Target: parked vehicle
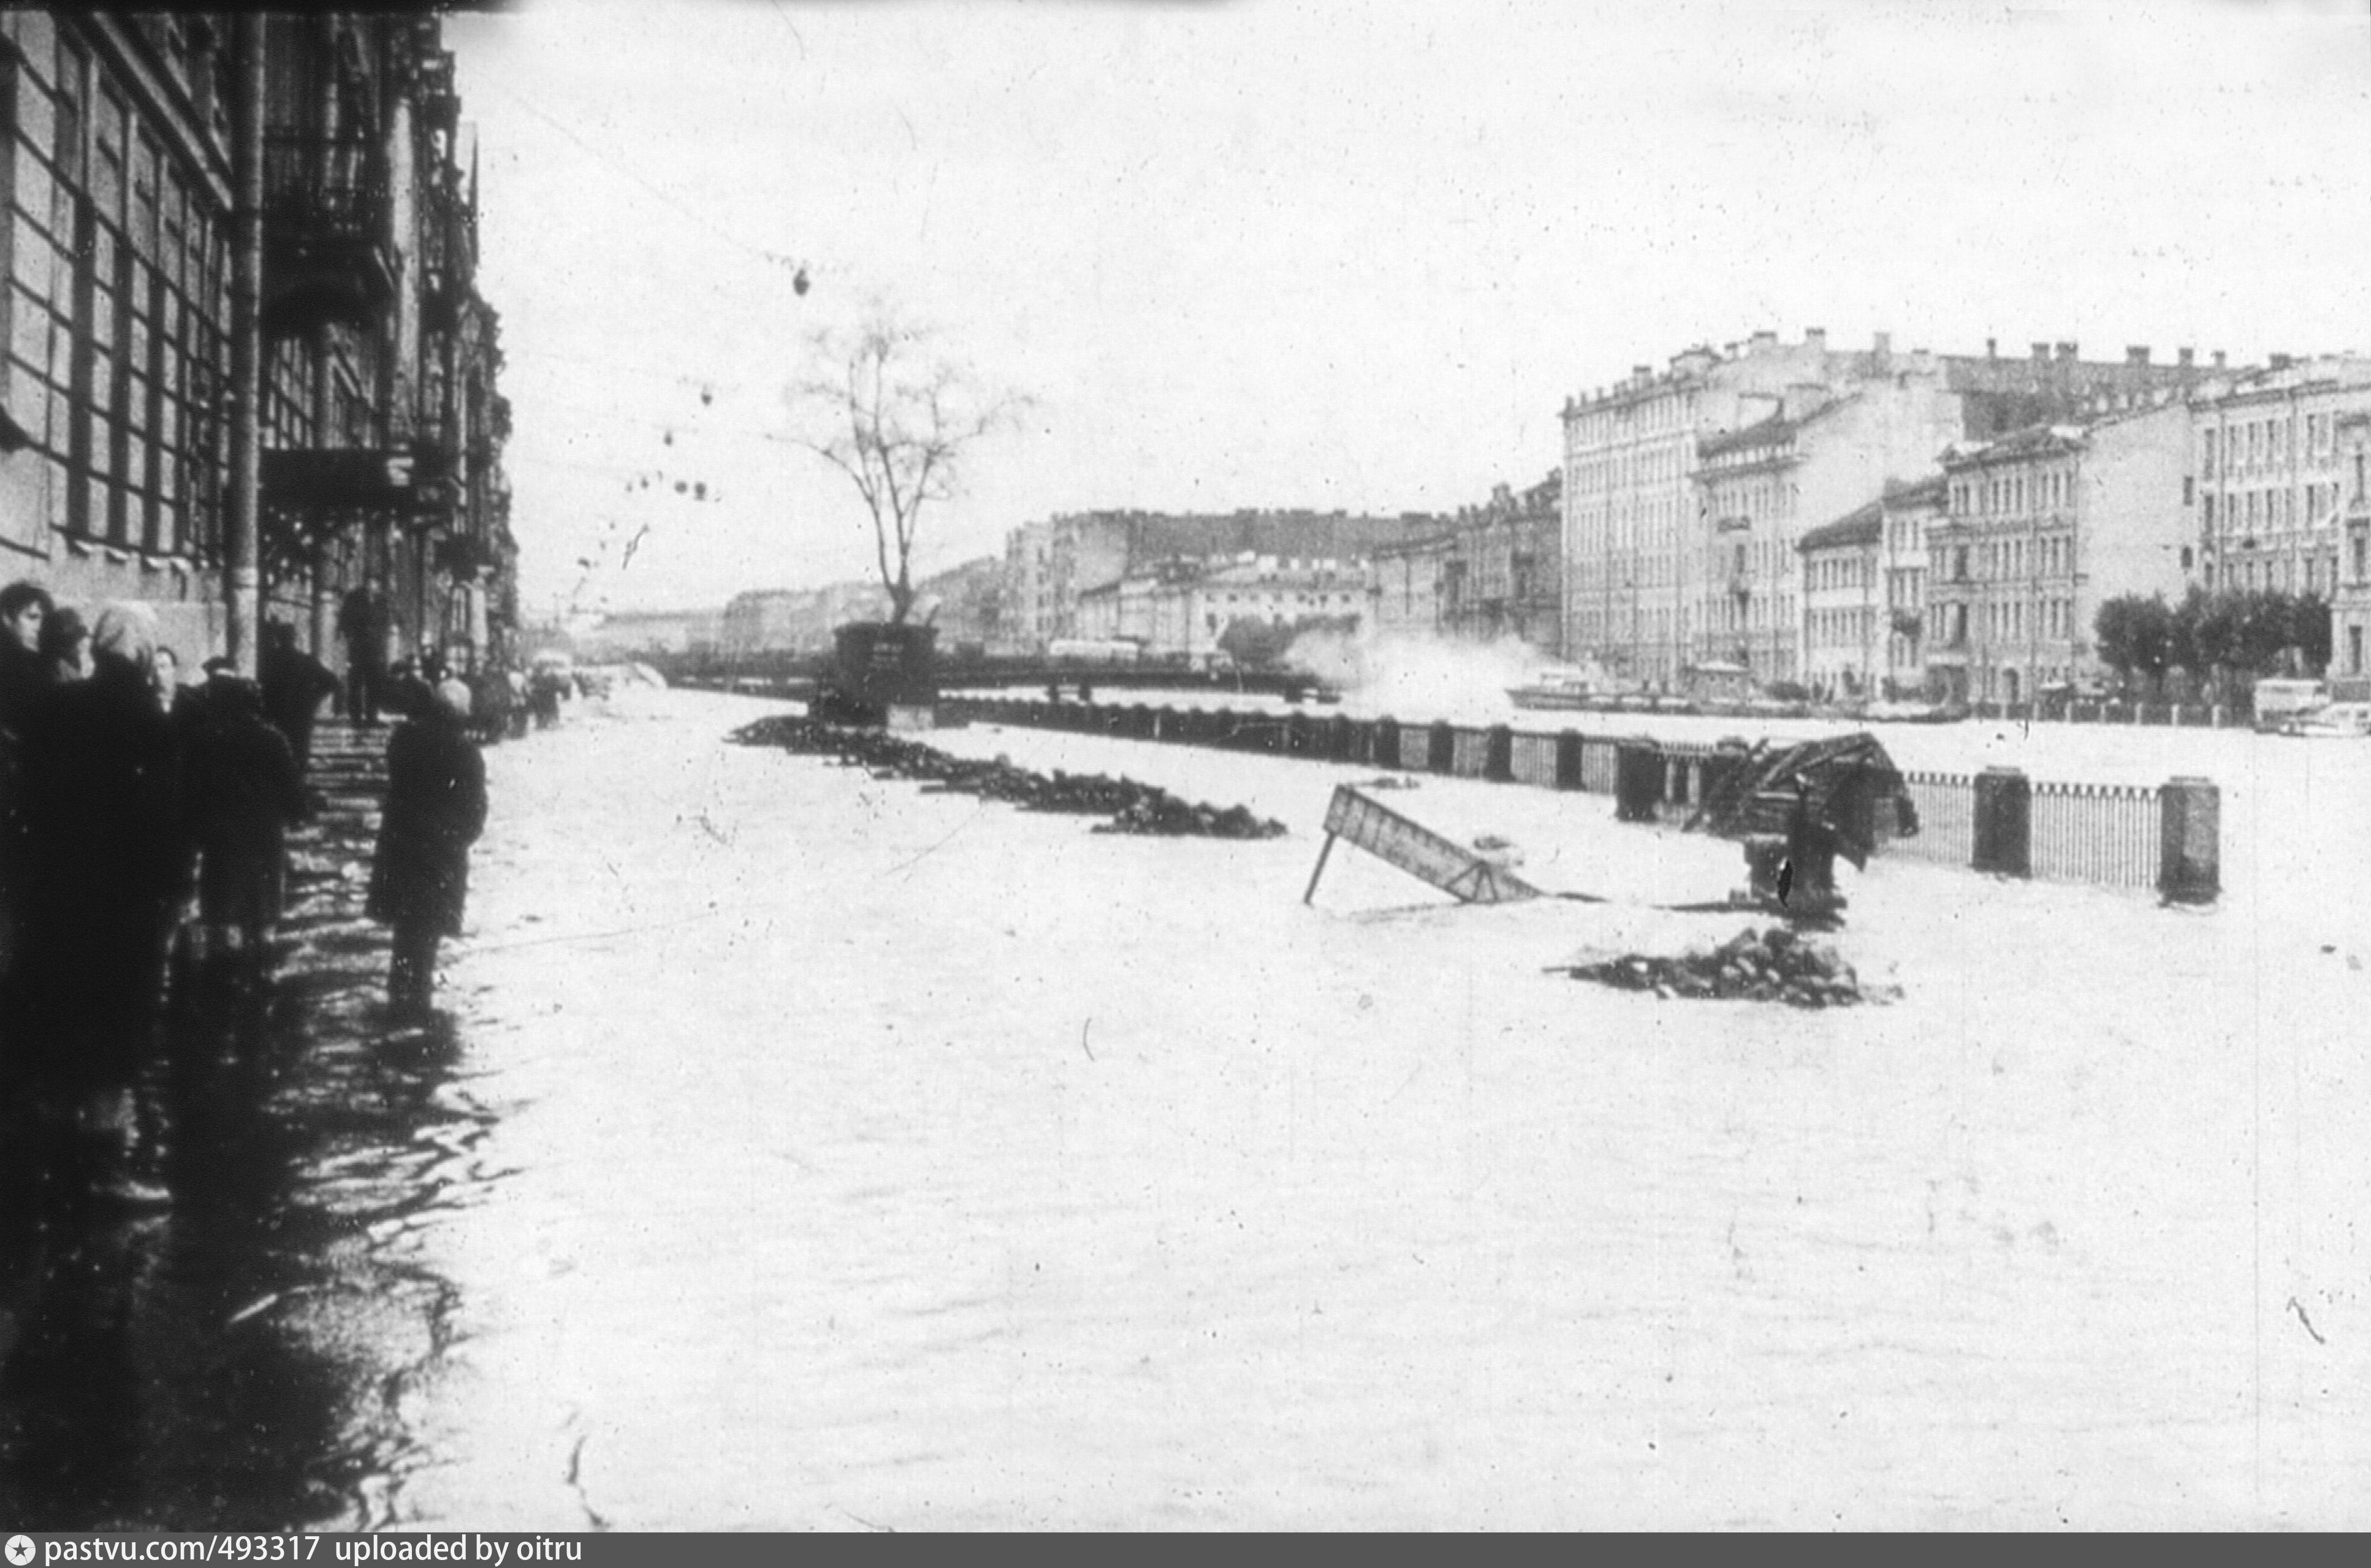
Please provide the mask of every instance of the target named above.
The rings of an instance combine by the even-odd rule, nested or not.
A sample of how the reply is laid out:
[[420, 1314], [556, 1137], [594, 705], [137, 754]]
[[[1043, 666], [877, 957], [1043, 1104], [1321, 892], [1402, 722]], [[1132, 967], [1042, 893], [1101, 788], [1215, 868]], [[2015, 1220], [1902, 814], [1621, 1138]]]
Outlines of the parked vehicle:
[[2314, 679], [2294, 678], [2269, 678], [2257, 681], [2253, 687], [2254, 725], [2260, 732], [2280, 732], [2291, 718], [2329, 704], [2331, 695], [2325, 682]]
[[2371, 702], [2327, 703], [2295, 714], [2284, 721], [2279, 733], [2307, 738], [2371, 738]]

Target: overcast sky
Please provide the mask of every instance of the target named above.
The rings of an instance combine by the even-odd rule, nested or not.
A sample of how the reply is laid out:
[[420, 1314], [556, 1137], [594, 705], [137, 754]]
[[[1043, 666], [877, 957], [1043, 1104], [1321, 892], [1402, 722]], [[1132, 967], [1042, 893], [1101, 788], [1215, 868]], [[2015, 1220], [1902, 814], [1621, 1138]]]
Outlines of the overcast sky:
[[1865, 4], [1831, 9], [1510, 3], [805, 4], [793, 0], [554, 0], [445, 22], [482, 157], [481, 290], [502, 313], [516, 429], [508, 452], [529, 609], [717, 606], [741, 589], [822, 584], [870, 571], [870, 525], [848, 481], [780, 440], [804, 335], [884, 295], [939, 328], [985, 377], [1035, 397], [1029, 424], [978, 449], [962, 498], [924, 521], [922, 571], [999, 550], [1009, 528], [1058, 512], [1103, 507], [1451, 509], [1556, 467], [1562, 400], [1691, 344], [1820, 326], [1843, 348], [1887, 329], [1896, 348], [1961, 352], [2073, 339], [2093, 358], [2137, 344], [2255, 355], [2371, 347], [2371, 31], [2361, 5], [2170, 4], [2066, 12]]

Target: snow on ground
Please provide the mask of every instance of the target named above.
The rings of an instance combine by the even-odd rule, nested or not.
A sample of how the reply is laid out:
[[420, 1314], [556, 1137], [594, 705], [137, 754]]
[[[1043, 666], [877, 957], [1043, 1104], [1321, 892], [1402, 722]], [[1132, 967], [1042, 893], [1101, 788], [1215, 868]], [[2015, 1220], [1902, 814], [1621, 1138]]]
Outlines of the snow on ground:
[[2371, 1092], [2356, 1047], [2371, 951], [2353, 857], [2371, 786], [2350, 753], [2267, 743], [2148, 734], [2034, 733], [2053, 766], [2209, 772], [2226, 786], [2227, 893], [2209, 912], [1891, 860], [1847, 880], [1846, 956], [1901, 1001], [1822, 1013], [1610, 992], [1542, 971], [1580, 954], [1719, 940], [1747, 922], [1648, 907], [1718, 895], [1743, 879], [1736, 845], [1613, 824], [1607, 799], [1436, 778], [1379, 799], [1448, 834], [1513, 838], [1534, 882], [1610, 899], [1465, 908], [1346, 846], [1303, 905], [1328, 792], [1373, 770], [1005, 728], [939, 731], [934, 744], [1041, 768], [1116, 772], [1286, 821], [1290, 836], [1244, 843], [1128, 837], [720, 738], [766, 706], [700, 694], [630, 692], [489, 757], [495, 809], [449, 979], [478, 1097], [504, 1110], [484, 1154], [510, 1174], [429, 1237], [434, 1262], [460, 1286], [459, 1343], [419, 1412], [434, 1459], [399, 1500], [420, 1525], [500, 1528], [927, 1527], [2357, 1525], [2371, 1513], [2371, 1295], [2358, 1228]]

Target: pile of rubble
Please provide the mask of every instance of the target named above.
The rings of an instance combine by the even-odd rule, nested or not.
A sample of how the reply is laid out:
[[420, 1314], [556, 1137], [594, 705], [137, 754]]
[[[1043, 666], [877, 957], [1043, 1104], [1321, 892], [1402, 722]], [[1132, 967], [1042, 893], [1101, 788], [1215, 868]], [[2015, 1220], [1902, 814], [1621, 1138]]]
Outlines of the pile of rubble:
[[1093, 832], [1128, 835], [1196, 836], [1244, 839], [1280, 836], [1286, 832], [1282, 823], [1256, 818], [1247, 808], [1239, 805], [1222, 810], [1205, 804], [1191, 804], [1167, 792], [1133, 785], [1143, 791], [1142, 797], [1121, 810], [1110, 822], [1095, 825]]
[[1818, 1009], [1891, 999], [1892, 993], [1883, 988], [1864, 988], [1854, 970], [1830, 946], [1802, 941], [1793, 931], [1780, 926], [1762, 934], [1750, 928], [1707, 952], [1673, 958], [1636, 955], [1568, 968], [1568, 975], [1633, 991], [1650, 991], [1660, 997], [1778, 1001], [1793, 1007]]
[[1162, 790], [1122, 777], [1031, 772], [1000, 756], [989, 761], [961, 758], [878, 730], [845, 728], [794, 715], [776, 715], [741, 727], [730, 738], [742, 744], [777, 746], [800, 754], [832, 756], [879, 778], [918, 780], [926, 791], [967, 793], [1039, 812], [1110, 816], [1095, 832], [1254, 839], [1280, 836], [1287, 831], [1281, 823], [1258, 818], [1242, 806], [1224, 809], [1187, 802]]

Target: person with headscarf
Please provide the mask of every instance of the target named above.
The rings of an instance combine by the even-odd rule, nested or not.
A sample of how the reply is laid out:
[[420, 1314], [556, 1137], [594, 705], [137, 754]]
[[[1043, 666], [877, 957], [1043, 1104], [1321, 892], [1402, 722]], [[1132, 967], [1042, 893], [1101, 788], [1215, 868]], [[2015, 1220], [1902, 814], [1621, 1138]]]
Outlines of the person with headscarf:
[[482, 831], [488, 810], [483, 760], [466, 731], [471, 698], [466, 683], [449, 679], [434, 690], [391, 737], [387, 755], [387, 788], [364, 913], [393, 928], [387, 999], [397, 1009], [424, 1009], [433, 997], [437, 950], [444, 938], [460, 935], [466, 903], [468, 849]]
[[11, 1074], [33, 1103], [50, 1139], [52, 1170], [69, 1182], [133, 1203], [161, 1202], [166, 1195], [133, 1170], [133, 1085], [149, 1057], [162, 990], [166, 943], [188, 876], [175, 733], [152, 686], [156, 619], [145, 605], [109, 604], [99, 611], [89, 634], [92, 674], [52, 690], [27, 721], [22, 757], [21, 809], [25, 831], [24, 923], [6, 1039]]
[[187, 739], [185, 809], [199, 863], [198, 894], [204, 948], [214, 977], [253, 994], [270, 979], [269, 941], [283, 908], [286, 830], [308, 815], [309, 806], [293, 749], [281, 731], [267, 720], [258, 685], [226, 669], [210, 674], [200, 717]]

